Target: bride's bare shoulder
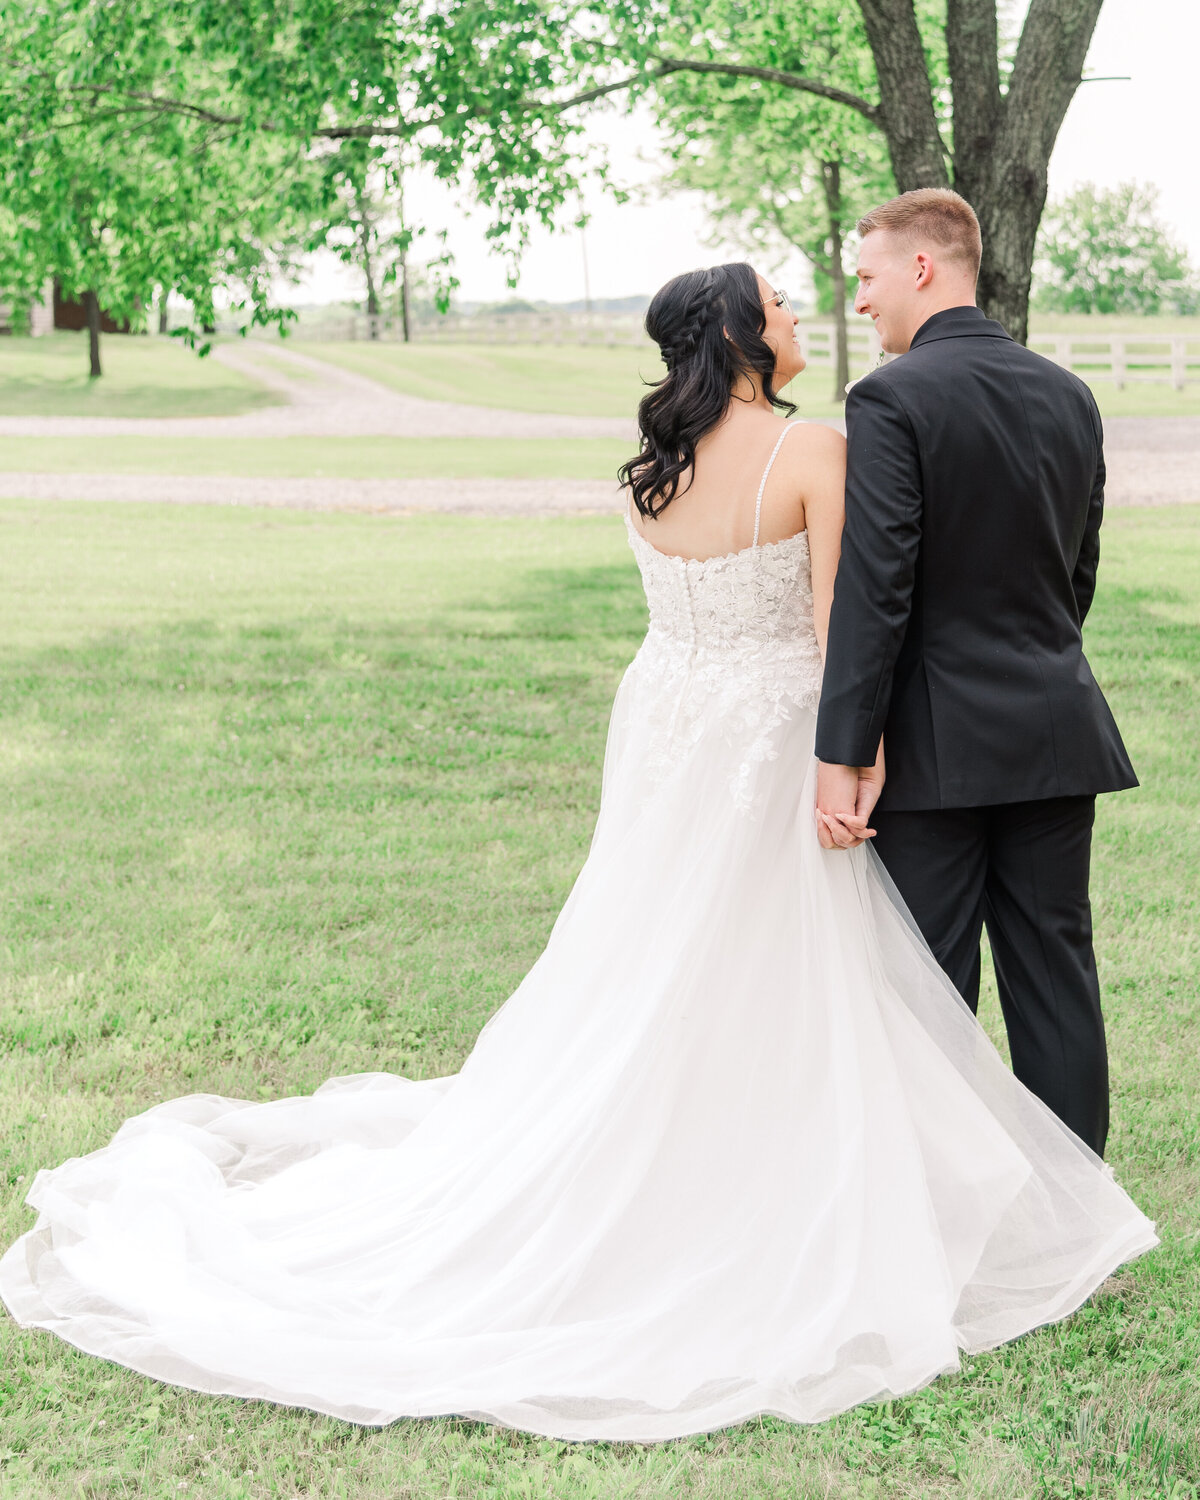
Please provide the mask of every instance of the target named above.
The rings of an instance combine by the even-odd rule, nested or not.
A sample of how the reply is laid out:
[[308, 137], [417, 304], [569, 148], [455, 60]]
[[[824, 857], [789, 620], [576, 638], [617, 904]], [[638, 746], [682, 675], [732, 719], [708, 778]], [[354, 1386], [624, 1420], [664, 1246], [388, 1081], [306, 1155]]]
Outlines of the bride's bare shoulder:
[[785, 458], [785, 473], [793, 477], [802, 487], [815, 476], [826, 474], [836, 475], [845, 469], [846, 438], [835, 427], [817, 422], [797, 422], [795, 431], [788, 435], [788, 440], [782, 446], [780, 456]]
[[827, 458], [833, 460], [844, 458], [846, 447], [846, 439], [836, 427], [822, 422], [812, 421], [803, 421], [796, 424], [798, 430], [789, 439], [787, 446], [809, 458]]
[[804, 517], [800, 524], [811, 530], [820, 522], [840, 514], [845, 479], [846, 440], [836, 427], [817, 422], [798, 423], [799, 430], [791, 434], [782, 449], [789, 455], [785, 482], [792, 491]]

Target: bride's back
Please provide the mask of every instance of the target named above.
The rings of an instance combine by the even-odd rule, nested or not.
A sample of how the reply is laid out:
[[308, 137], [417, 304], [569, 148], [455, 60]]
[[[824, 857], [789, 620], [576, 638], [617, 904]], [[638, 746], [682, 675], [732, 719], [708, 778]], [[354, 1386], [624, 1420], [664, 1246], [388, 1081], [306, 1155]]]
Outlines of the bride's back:
[[[810, 571], [815, 628], [822, 645], [838, 556], [843, 509], [846, 446], [840, 434], [819, 423], [786, 423], [778, 413], [795, 409], [780, 393], [805, 367], [790, 301], [748, 265], [735, 263], [678, 275], [656, 293], [646, 314], [646, 330], [661, 352], [667, 374], [653, 383], [637, 409], [641, 451], [618, 471], [629, 492], [629, 525], [644, 555], [638, 559], [646, 576], [650, 549], [681, 566], [689, 580], [705, 576], [715, 605], [716, 576], [749, 573], [777, 552], [805, 552]], [[670, 569], [654, 566], [653, 573], [669, 593]], [[793, 549], [777, 545], [800, 536]]]
[[678, 493], [654, 520], [636, 512], [632, 518], [636, 529], [650, 545], [672, 556], [703, 560], [739, 552], [753, 545], [759, 484], [763, 484], [757, 541], [761, 544], [776, 542], [805, 529], [805, 471], [826, 460], [803, 430], [789, 434], [789, 424], [772, 413], [733, 406], [722, 422], [697, 441], [693, 466], [682, 478]]

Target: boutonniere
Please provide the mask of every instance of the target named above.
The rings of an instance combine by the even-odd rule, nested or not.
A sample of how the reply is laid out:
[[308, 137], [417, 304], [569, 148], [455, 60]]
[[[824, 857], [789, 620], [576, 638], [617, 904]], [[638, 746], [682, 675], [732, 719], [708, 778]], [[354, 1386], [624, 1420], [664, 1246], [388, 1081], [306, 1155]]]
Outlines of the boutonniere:
[[846, 384], [844, 391], [844, 395], [848, 396], [853, 387], [883, 366], [887, 361], [888, 357], [885, 351], [881, 349], [874, 364], [860, 376]]

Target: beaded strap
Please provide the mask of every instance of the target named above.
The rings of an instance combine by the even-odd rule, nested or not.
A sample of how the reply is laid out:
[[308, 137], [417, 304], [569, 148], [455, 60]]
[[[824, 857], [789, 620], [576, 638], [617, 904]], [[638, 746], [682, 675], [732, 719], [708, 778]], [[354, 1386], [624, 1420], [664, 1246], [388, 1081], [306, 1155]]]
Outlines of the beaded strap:
[[756, 498], [755, 517], [752, 547], [758, 548], [760, 530], [761, 506], [766, 483], [772, 467], [783, 443], [792, 428], [798, 426], [800, 422], [789, 422], [785, 426], [772, 451], [761, 478]]

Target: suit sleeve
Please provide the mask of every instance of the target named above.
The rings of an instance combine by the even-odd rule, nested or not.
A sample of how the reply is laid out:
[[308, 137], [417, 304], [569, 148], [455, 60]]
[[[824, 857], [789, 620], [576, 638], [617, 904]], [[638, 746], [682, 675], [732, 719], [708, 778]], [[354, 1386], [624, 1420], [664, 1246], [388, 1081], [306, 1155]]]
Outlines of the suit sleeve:
[[816, 737], [816, 755], [825, 763], [860, 766], [873, 763], [890, 705], [894, 668], [909, 620], [922, 529], [923, 507], [920, 461], [913, 429], [887, 380], [867, 378], [849, 392], [846, 410], [848, 448], [845, 517], [841, 556], [836, 576]]
[[1103, 453], [1103, 436], [1100, 418], [1093, 401], [1092, 406], [1092, 420], [1097, 442], [1096, 468], [1089, 500], [1088, 511], [1083, 538], [1072, 576], [1072, 585], [1081, 624], [1086, 617], [1094, 597], [1100, 549], [1099, 534], [1103, 518], [1106, 471]]

